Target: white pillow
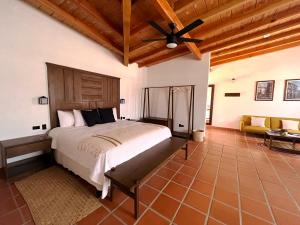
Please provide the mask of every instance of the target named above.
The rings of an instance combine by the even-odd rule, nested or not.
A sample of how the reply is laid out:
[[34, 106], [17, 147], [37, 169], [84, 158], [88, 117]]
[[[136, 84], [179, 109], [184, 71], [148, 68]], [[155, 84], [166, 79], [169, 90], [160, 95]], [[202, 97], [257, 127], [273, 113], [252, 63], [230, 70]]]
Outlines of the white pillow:
[[117, 114], [117, 110], [115, 106], [113, 109], [113, 115], [116, 122], [118, 119]]
[[299, 130], [299, 121], [286, 120], [282, 120], [282, 127], [283, 129], [292, 130]]
[[61, 127], [69, 127], [74, 126], [74, 116], [72, 111], [64, 111], [58, 110], [57, 113], [58, 111], [58, 115], [60, 126]]
[[265, 120], [266, 118], [255, 117], [251, 117], [251, 126], [265, 127]]
[[86, 126], [86, 123], [82, 115], [80, 110], [75, 110], [74, 108], [73, 112], [74, 116], [75, 123], [74, 121], [75, 127]]

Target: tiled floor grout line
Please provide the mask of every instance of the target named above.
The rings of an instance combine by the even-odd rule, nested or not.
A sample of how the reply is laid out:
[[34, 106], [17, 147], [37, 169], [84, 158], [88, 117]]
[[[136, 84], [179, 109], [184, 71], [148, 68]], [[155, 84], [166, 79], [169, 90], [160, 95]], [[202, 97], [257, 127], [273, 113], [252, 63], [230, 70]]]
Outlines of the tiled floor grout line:
[[[164, 189], [172, 180], [177, 174], [179, 170], [183, 168], [185, 164], [182, 164], [178, 170], [178, 171], [174, 173], [167, 183], [165, 184], [164, 188], [161, 189], [159, 193], [157, 195], [148, 206], [145, 210], [136, 221], [134, 224], [137, 224], [145, 213], [149, 210], [153, 211], [164, 218], [167, 219], [168, 222], [172, 223], [173, 222], [164, 216], [151, 209], [151, 207], [158, 198], [163, 192]], [[199, 144], [198, 144], [190, 154], [191, 156], [193, 153], [197, 148]], [[157, 174], [158, 171], [157, 170], [155, 174]]]
[[[101, 203], [105, 210], [106, 209], [108, 212], [109, 213], [96, 224], [99, 225], [106, 219], [111, 215], [115, 217], [117, 216], [113, 215], [113, 214], [123, 203], [129, 199], [130, 198], [126, 196], [124, 200], [122, 201], [113, 209], [112, 210], [110, 209], [102, 203]], [[127, 224], [122, 221], [123, 224], [126, 225], [127, 225]]]
[[[131, 198], [126, 196], [124, 200], [119, 203], [113, 210], [111, 210], [103, 204], [102, 205], [109, 213], [97, 223], [97, 225], [101, 225], [101, 223], [111, 215], [113, 216], [120, 221], [123, 225], [127, 225], [128, 224], [124, 221], [118, 216], [114, 214], [121, 206], [123, 204], [129, 199], [131, 199]], [[146, 184], [153, 176], [153, 175], [157, 175], [156, 173], [162, 168], [169, 162], [169, 160], [165, 160], [167, 161], [163, 163], [159, 166], [159, 168], [154, 171], [154, 173], [149, 176], [146, 180], [142, 182], [141, 186], [145, 186], [143, 185], [150, 186]], [[146, 205], [141, 202], [138, 203], [141, 204], [145, 205], [145, 212], [148, 207]], [[169, 158], [172, 159], [177, 154], [174, 154], [174, 155]], [[134, 224], [135, 224], [138, 222], [136, 221]], [[153, 189], [151, 186], [149, 187]], [[166, 179], [165, 177], [164, 179]], [[178, 170], [179, 172], [179, 169]], [[175, 173], [176, 175], [176, 172]], [[141, 218], [141, 215], [140, 216]]]
[[291, 165], [290, 164], [288, 160], [282, 155], [280, 153], [280, 158], [293, 170], [298, 178], [300, 178], [300, 176], [295, 168]]
[[11, 185], [9, 185], [9, 188], [10, 194], [13, 200], [16, 207], [16, 209], [18, 213], [21, 217], [22, 221], [22, 223], [25, 223], [26, 222], [22, 212], [21, 211], [19, 206], [17, 202], [11, 187], [13, 186]]
[[241, 200], [240, 187], [239, 169], [239, 163], [237, 157], [236, 159], [236, 164], [237, 180], [237, 187], [238, 195], [237, 193], [238, 197], [238, 208], [240, 220], [240, 225], [244, 224], [243, 223], [242, 212]]
[[298, 212], [300, 212], [300, 207], [296, 200], [295, 200], [293, 196], [290, 192], [288, 188], [286, 186], [284, 182], [283, 182], [276, 169], [275, 169], [273, 164], [269, 158], [270, 157], [267, 157], [265, 152], [263, 150], [264, 155], [266, 156], [268, 160], [271, 165], [271, 166], [275, 172], [275, 173], [277, 177], [280, 181], [287, 192], [288, 192], [289, 196], [294, 202], [298, 209]]
[[[198, 169], [197, 170], [196, 174], [192, 180], [189, 186], [188, 186], [186, 191], [181, 201], [180, 200], [180, 204], [177, 210], [176, 210], [174, 215], [171, 221], [172, 221], [172, 224], [177, 224], [174, 221], [181, 207], [184, 203], [184, 201], [186, 197], [191, 189], [192, 184], [193, 184], [196, 179], [197, 175], [202, 167], [203, 165], [203, 163], [207, 154], [207, 153], [206, 151], [205, 155], [201, 161], [201, 163]], [[201, 145], [199, 144], [198, 144], [197, 148]], [[204, 213], [202, 212], [201, 212], [202, 214]]]
[[[135, 224], [137, 224], [142, 216], [143, 216], [143, 214], [145, 214], [147, 210], [149, 210], [153, 211], [151, 208], [151, 207], [161, 194], [163, 194], [163, 191], [166, 186], [168, 185], [177, 174], [180, 169], [183, 168], [184, 164], [182, 164], [177, 172], [175, 172], [169, 180], [164, 187], [164, 188], [162, 188], [157, 195], [148, 206], [145, 210], [141, 216], [140, 214], [140, 217], [136, 222]], [[157, 214], [161, 216], [166, 219], [167, 219], [168, 222], [171, 222], [171, 220], [160, 214], [155, 211], [154, 212]]]
[[285, 156], [284, 158], [284, 156], [280, 154], [280, 156], [292, 170], [296, 173], [297, 177], [299, 177], [300, 179], [300, 174], [298, 174], [298, 172], [290, 163], [286, 158]]
[[271, 208], [271, 207], [268, 197], [267, 199], [267, 195], [264, 189], [261, 178], [260, 178], [257, 167], [255, 163], [255, 161], [254, 157], [250, 148], [248, 148], [248, 151], [250, 151], [250, 154], [252, 158], [252, 160], [255, 166], [256, 174], [257, 174], [260, 185], [263, 192], [263, 194], [267, 204], [266, 204], [268, 208], [270, 214], [273, 220], [273, 223], [276, 224], [277, 224], [276, 219], [275, 221], [275, 217]]
[[215, 191], [218, 178], [219, 174], [220, 165], [223, 152], [224, 146], [223, 144], [222, 146], [221, 153], [219, 158], [217, 170], [216, 175], [214, 182], [212, 191], [211, 196], [211, 197], [208, 208], [207, 214], [205, 220], [204, 225], [207, 225], [208, 224], [208, 220], [209, 218], [212, 205], [214, 198]]
[[[217, 199], [213, 199], [213, 200], [222, 204], [226, 206], [235, 210], [238, 210], [238, 208], [234, 207], [233, 206], [228, 204], [225, 202], [221, 201]], [[242, 211], [247, 214], [257, 218], [266, 222], [271, 222], [267, 220], [249, 212], [241, 210]], [[201, 213], [202, 214], [207, 214], [194, 207], [189, 205], [188, 204], [183, 202], [182, 204], [191, 208]], [[200, 192], [196, 190], [191, 188], [192, 191], [204, 196], [209, 197], [211, 197], [210, 196]], [[170, 198], [179, 202], [179, 200], [168, 194], [163, 192], [163, 195], [165, 195]], [[184, 186], [173, 181], [175, 183], [181, 186], [186, 188], [186, 186]], [[159, 191], [160, 190], [156, 188], [151, 186], [151, 188], [155, 189], [155, 190]], [[248, 198], [252, 200], [257, 201], [257, 200], [247, 197]], [[290, 213], [290, 212], [285, 210], [285, 211]], [[216, 220], [218, 219], [213, 218]], [[295, 213], [294, 215], [296, 215]]]

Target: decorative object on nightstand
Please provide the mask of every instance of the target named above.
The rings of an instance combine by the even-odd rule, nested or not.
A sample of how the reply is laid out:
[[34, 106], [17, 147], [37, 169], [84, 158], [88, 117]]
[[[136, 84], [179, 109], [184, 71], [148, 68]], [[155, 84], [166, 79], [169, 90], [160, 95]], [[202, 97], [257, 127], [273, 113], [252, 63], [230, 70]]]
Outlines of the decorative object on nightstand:
[[[1, 140], [0, 144], [2, 163], [5, 173], [6, 178], [10, 178], [24, 174], [25, 172], [28, 173], [37, 171], [53, 165], [54, 161], [53, 153], [51, 149], [51, 143], [52, 139], [46, 135], [36, 135], [2, 141]], [[8, 160], [12, 158], [25, 155], [31, 153], [37, 152], [42, 150], [43, 154], [9, 163]]]

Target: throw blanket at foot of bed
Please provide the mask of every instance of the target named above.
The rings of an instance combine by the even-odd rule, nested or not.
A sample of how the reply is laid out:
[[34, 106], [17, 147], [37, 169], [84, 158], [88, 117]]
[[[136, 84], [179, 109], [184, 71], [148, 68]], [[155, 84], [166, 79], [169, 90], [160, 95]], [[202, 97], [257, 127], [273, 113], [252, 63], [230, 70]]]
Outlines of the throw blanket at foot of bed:
[[101, 185], [101, 189], [97, 188], [102, 191], [102, 198], [106, 197], [109, 185], [109, 180], [104, 177], [104, 173], [114, 167], [124, 162], [149, 149], [155, 145], [171, 137], [171, 132], [167, 127], [159, 125], [129, 121], [117, 121], [117, 122], [97, 125], [90, 127], [55, 128], [49, 133], [53, 140], [52, 148], [56, 149], [61, 154], [65, 155], [68, 159], [59, 161], [58, 162], [75, 173], [84, 178], [81, 174], [82, 169], [72, 167], [68, 162], [69, 159], [75, 161], [87, 170], [89, 170], [88, 179], [85, 178], [88, 182], [94, 185], [94, 183]]
[[[100, 132], [89, 137], [84, 139], [78, 146], [78, 150], [86, 152], [93, 155], [94, 157], [98, 157], [101, 154], [113, 149], [118, 150], [115, 148], [119, 147], [121, 148], [123, 144], [129, 145], [132, 143], [136, 145], [142, 145], [146, 142], [152, 143], [154, 141], [150, 138], [157, 138], [156, 135], [166, 131], [165, 127], [159, 125], [151, 124], [139, 123], [135, 123], [134, 125], [126, 127], [122, 127], [114, 129], [110, 131], [104, 132]], [[168, 137], [169, 133], [166, 133], [166, 137]]]

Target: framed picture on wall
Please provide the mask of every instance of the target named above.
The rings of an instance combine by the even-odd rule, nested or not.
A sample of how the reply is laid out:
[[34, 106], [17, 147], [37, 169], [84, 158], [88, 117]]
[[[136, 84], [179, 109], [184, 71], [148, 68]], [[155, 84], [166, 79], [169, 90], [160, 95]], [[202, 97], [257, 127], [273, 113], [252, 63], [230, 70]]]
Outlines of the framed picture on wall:
[[300, 101], [300, 79], [289, 79], [285, 81], [284, 98], [285, 101]]
[[273, 101], [274, 90], [275, 80], [269, 80], [265, 81], [257, 81], [256, 83], [255, 100], [258, 101]]

